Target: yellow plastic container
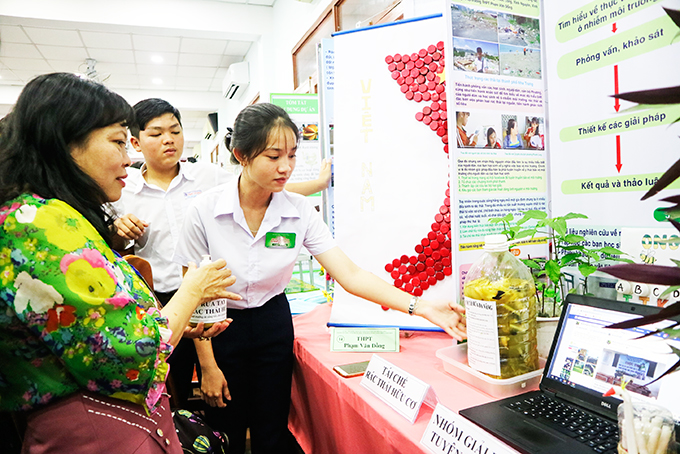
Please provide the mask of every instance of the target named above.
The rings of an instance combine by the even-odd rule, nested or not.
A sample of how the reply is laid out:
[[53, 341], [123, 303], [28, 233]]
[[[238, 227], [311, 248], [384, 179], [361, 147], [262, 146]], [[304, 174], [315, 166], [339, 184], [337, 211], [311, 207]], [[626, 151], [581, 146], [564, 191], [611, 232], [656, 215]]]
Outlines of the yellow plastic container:
[[506, 379], [534, 371], [539, 368], [539, 361], [536, 338], [537, 327], [536, 320], [537, 310], [535, 286], [529, 269], [508, 250], [509, 244], [504, 235], [490, 235], [485, 238], [484, 253], [471, 267], [465, 278], [464, 299], [466, 310], [468, 342], [468, 363], [470, 367], [493, 378]]

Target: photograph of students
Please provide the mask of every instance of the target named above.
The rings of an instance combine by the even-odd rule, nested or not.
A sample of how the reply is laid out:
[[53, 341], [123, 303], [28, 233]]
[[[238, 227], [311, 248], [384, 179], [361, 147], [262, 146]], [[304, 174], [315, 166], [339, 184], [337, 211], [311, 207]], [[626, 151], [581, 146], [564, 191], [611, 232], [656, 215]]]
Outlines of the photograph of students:
[[507, 123], [506, 133], [503, 142], [503, 148], [506, 149], [518, 148], [522, 148], [522, 144], [518, 134], [518, 128], [516, 119], [510, 118]]
[[457, 144], [458, 148], [472, 147], [476, 146], [478, 137], [474, 134], [468, 135], [465, 129], [465, 127], [467, 124], [470, 116], [470, 112], [456, 112], [457, 140]]
[[495, 131], [493, 128], [489, 127], [486, 132], [487, 142], [485, 146], [485, 148], [492, 148], [499, 149], [501, 148], [501, 144], [497, 141], [497, 136]]

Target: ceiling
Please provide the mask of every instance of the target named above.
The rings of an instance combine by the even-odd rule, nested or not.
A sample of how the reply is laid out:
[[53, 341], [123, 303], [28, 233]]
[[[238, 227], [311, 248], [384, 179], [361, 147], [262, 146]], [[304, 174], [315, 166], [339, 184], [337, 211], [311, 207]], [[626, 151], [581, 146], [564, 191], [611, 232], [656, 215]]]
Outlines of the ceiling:
[[[139, 99], [127, 100], [133, 103], [145, 97], [154, 97], [154, 90], [167, 96], [167, 92], [208, 92], [221, 93], [223, 80], [230, 64], [243, 61], [253, 44], [252, 40], [236, 40], [210, 33], [192, 31], [145, 27], [123, 27], [104, 24], [80, 23], [32, 19], [28, 20], [0, 15], [0, 87], [21, 87], [37, 75], [52, 72], [69, 72], [80, 73], [99, 81], [121, 94], [139, 91]], [[215, 110], [186, 110], [180, 106], [185, 134], [185, 148], [189, 150], [200, 141], [207, 119], [207, 114]], [[273, 6], [275, 0], [214, 0], [224, 3], [244, 4], [256, 6]], [[0, 104], [0, 118], [10, 111], [12, 105]]]

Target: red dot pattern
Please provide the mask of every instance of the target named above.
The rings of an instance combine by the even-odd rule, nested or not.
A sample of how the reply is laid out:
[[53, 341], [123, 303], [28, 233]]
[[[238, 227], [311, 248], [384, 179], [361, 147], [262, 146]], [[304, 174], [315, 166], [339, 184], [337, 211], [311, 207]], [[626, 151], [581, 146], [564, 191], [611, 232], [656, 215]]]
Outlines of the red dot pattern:
[[[443, 151], [448, 155], [448, 128], [445, 83], [439, 76], [445, 68], [444, 41], [435, 44], [411, 54], [397, 54], [385, 56], [385, 61], [393, 79], [399, 84], [401, 93], [409, 100], [425, 104], [420, 112], [416, 113], [415, 118], [439, 137], [443, 144]], [[401, 255], [385, 265], [385, 269], [391, 276], [395, 286], [415, 296], [421, 296], [423, 292], [452, 274], [450, 206], [450, 190], [448, 182], [444, 200], [435, 216], [430, 230], [414, 248], [415, 255]]]

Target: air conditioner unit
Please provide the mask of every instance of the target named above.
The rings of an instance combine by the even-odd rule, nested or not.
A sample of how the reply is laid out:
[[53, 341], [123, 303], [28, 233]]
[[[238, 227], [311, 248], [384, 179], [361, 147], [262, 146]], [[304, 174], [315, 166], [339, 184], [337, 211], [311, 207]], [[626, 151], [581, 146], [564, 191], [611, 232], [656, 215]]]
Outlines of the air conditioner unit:
[[222, 92], [224, 97], [228, 99], [239, 99], [249, 85], [249, 62], [240, 62], [231, 64], [228, 69], [222, 85]]

